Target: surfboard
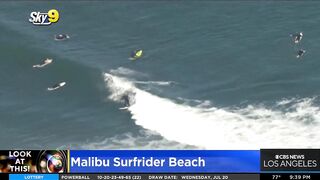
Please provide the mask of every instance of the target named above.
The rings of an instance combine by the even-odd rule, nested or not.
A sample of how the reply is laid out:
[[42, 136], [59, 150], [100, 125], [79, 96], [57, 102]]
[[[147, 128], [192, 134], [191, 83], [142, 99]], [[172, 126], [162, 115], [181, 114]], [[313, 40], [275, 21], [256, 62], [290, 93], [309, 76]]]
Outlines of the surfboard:
[[33, 65], [33, 68], [39, 68], [43, 67], [39, 64], [35, 65]]
[[33, 68], [41, 68], [46, 66], [52, 63], [54, 61], [52, 59], [48, 59], [47, 57], [46, 61], [45, 59], [43, 64], [39, 64], [33, 65]]
[[132, 60], [136, 60], [142, 57], [143, 53], [143, 50], [137, 50], [133, 52], [132, 55], [129, 59]]
[[50, 87], [46, 89], [49, 91], [52, 91], [58, 89], [59, 87], [54, 88]]
[[120, 107], [122, 108], [118, 108], [121, 110], [126, 110], [130, 107]]
[[59, 86], [54, 87], [50, 87], [46, 89], [49, 91], [51, 91], [56, 90], [64, 86], [65, 86], [66, 82], [63, 82], [59, 83]]

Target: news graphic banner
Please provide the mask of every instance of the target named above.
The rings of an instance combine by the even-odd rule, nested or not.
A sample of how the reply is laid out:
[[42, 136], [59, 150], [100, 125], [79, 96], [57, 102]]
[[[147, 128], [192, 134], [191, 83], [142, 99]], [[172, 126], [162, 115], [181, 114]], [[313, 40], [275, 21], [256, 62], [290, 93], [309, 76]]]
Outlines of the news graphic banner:
[[209, 151], [187, 150], [147, 150], [149, 151], [141, 150], [129, 150], [127, 151], [110, 150], [106, 151], [70, 151], [70, 172], [75, 173], [106, 173], [110, 172], [117, 173], [129, 172], [157, 173], [161, 172], [164, 173], [187, 173], [224, 172], [258, 173], [260, 169], [259, 166], [259, 151]]
[[195, 179], [222, 180], [226, 179], [231, 180], [275, 180], [300, 179], [305, 180], [320, 179], [320, 150], [314, 149], [264, 149], [260, 150], [230, 150], [226, 151], [220, 150], [40, 150], [18, 150], [0, 151], [0, 180], [93, 180], [126, 179], [134, 180], [145, 179]]

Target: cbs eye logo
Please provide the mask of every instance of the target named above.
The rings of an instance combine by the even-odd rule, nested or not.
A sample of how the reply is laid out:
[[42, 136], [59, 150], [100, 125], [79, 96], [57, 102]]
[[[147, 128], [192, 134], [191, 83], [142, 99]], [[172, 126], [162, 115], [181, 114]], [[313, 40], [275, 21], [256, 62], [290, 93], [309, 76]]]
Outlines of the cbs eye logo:
[[59, 13], [56, 9], [52, 9], [47, 12], [48, 13], [35, 12], [31, 12], [30, 15], [29, 22], [33, 23], [32, 24], [40, 26], [49, 25], [52, 23], [57, 23], [59, 19], [60, 18]]

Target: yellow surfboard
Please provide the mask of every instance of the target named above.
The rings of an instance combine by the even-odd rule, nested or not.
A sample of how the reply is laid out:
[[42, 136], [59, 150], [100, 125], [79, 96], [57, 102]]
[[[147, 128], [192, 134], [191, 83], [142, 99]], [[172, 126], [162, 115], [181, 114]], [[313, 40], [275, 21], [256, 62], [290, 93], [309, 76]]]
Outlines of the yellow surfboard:
[[129, 59], [134, 60], [141, 58], [143, 54], [143, 50], [137, 50], [132, 53], [132, 57]]

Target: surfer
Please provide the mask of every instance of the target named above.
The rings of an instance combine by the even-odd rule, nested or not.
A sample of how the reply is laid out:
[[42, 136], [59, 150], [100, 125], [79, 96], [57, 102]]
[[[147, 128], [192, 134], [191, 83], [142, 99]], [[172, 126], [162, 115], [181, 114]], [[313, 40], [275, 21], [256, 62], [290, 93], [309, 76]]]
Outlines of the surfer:
[[53, 61], [53, 59], [46, 58], [48, 59], [43, 60], [42, 64], [33, 65], [34, 68], [41, 68], [47, 65], [52, 63]]
[[62, 82], [58, 83], [54, 85], [51, 87], [47, 88], [49, 91], [56, 90], [64, 86], [65, 86], [66, 82]]
[[65, 40], [70, 38], [70, 36], [66, 34], [57, 34], [59, 35], [55, 35], [55, 40], [60, 41]]
[[303, 56], [306, 51], [306, 50], [301, 49], [297, 52], [297, 56], [295, 57], [299, 58]]
[[143, 50], [141, 49], [137, 50], [136, 50], [131, 53], [131, 57], [130, 58], [131, 60], [135, 60], [142, 57], [143, 53]]
[[130, 100], [128, 95], [124, 95], [122, 98], [123, 101], [126, 107], [129, 107], [130, 105]]
[[120, 101], [123, 103], [124, 103], [124, 107], [119, 108], [119, 109], [124, 110], [128, 109], [129, 107], [135, 103], [134, 96], [135, 96], [135, 92], [127, 92], [121, 97]]
[[303, 32], [302, 32], [295, 34], [291, 34], [291, 37], [295, 38], [292, 40], [294, 40], [294, 44], [295, 42], [296, 44], [300, 42], [302, 40], [303, 36]]

